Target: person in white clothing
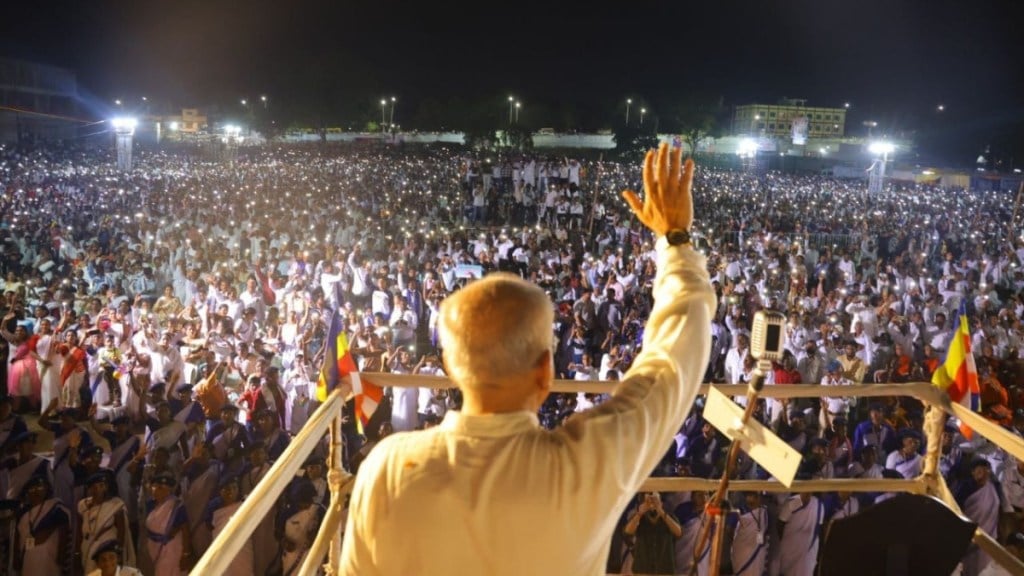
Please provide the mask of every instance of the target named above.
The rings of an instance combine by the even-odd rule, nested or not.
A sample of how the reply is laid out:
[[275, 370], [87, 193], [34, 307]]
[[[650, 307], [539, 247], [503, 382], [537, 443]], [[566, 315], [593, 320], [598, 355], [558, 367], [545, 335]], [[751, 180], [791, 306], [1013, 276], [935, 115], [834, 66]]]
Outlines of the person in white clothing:
[[824, 520], [824, 506], [817, 497], [809, 493], [790, 496], [781, 506], [778, 514], [779, 552], [770, 572], [774, 576], [812, 576], [817, 562], [820, 529]]
[[343, 574], [603, 574], [613, 533], [622, 511], [660, 460], [695, 399], [710, 351], [710, 322], [717, 305], [704, 257], [691, 247], [693, 162], [681, 163], [681, 150], [649, 152], [644, 165], [645, 202], [630, 190], [623, 194], [636, 216], [659, 236], [653, 305], [641, 352], [610, 399], [598, 408], [576, 415], [551, 432], [540, 427], [537, 412], [549, 393], [555, 376], [550, 333], [554, 318], [552, 302], [540, 288], [510, 274], [492, 274], [459, 290], [442, 304], [439, 327], [445, 368], [464, 396], [461, 411], [448, 411], [442, 423], [423, 432], [392, 434], [380, 442], [362, 463], [352, 495], [341, 557]]
[[734, 576], [761, 576], [765, 570], [768, 550], [767, 531], [769, 520], [767, 510], [761, 503], [761, 494], [757, 492], [747, 492], [745, 496], [746, 509], [739, 514], [733, 535], [731, 551], [730, 551]]
[[[821, 397], [822, 404], [819, 416], [820, 430], [828, 430], [831, 426], [832, 421], [839, 417], [847, 418], [850, 406], [848, 397]], [[843, 377], [843, 367], [839, 360], [831, 360], [827, 367], [827, 372], [820, 382], [822, 386], [845, 386], [854, 384], [849, 380]]]
[[735, 335], [734, 346], [728, 351], [725, 361], [725, 369], [726, 383], [733, 384], [739, 383], [740, 376], [743, 372], [744, 361], [749, 353], [749, 337], [745, 334], [739, 333]]
[[[959, 486], [955, 495], [957, 501], [966, 517], [977, 524], [980, 529], [991, 535], [998, 535], [1000, 515], [1014, 511], [1001, 495], [992, 477], [991, 463], [983, 457], [977, 456], [969, 464], [970, 478]], [[971, 544], [962, 562], [964, 576], [977, 576], [992, 562], [992, 558], [975, 544]]]
[[922, 473], [923, 459], [918, 452], [921, 442], [920, 433], [909, 429], [904, 429], [900, 433], [901, 448], [890, 453], [886, 460], [886, 469], [897, 470], [905, 479], [914, 479]]

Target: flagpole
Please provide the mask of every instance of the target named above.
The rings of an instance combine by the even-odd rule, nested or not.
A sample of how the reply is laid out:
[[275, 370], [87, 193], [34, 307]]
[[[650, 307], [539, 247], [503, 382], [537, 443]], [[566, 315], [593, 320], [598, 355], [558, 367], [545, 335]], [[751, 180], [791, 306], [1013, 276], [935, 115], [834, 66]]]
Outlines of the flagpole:
[[1024, 181], [1022, 181], [1018, 189], [1018, 193], [1017, 193], [1011, 219], [1008, 225], [1008, 234], [1007, 241], [1012, 244], [1013, 240], [1014, 227], [1017, 217], [1018, 211], [1024, 191]]
[[592, 240], [592, 232], [595, 218], [596, 210], [600, 188], [600, 181], [603, 174], [603, 153], [601, 153], [595, 170], [596, 174], [593, 196], [587, 234], [588, 239]]

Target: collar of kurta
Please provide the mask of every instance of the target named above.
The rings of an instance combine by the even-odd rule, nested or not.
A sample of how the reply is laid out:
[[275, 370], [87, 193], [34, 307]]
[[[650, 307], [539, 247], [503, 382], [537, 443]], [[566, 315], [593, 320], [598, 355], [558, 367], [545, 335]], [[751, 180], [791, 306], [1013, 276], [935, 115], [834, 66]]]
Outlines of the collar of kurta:
[[448, 411], [440, 426], [441, 430], [467, 436], [488, 437], [500, 437], [513, 435], [541, 427], [536, 413], [524, 411], [498, 414], [482, 415], [467, 415], [457, 411]]

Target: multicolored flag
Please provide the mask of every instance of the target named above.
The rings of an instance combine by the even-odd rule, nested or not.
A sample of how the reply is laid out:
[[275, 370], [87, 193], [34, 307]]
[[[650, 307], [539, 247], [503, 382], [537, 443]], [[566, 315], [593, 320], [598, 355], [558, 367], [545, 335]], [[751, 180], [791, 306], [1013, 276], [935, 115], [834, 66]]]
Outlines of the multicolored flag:
[[383, 388], [361, 377], [350, 350], [344, 329], [341, 314], [335, 312], [332, 316], [323, 365], [320, 372], [316, 389], [316, 399], [321, 402], [326, 401], [327, 397], [339, 384], [342, 378], [350, 375], [354, 397], [355, 414], [357, 418], [357, 425], [361, 434], [383, 398]]
[[262, 268], [263, 267], [258, 263], [254, 269], [254, 274], [261, 290], [264, 302], [268, 306], [272, 306], [276, 304], [276, 294], [273, 290], [269, 278]]
[[[980, 411], [980, 391], [977, 370], [971, 347], [971, 340], [966, 311], [966, 301], [961, 301], [959, 312], [959, 324], [950, 343], [944, 363], [938, 367], [932, 377], [932, 384], [947, 392], [952, 402], [957, 403], [975, 412]], [[961, 423], [961, 433], [969, 440], [973, 435], [972, 429]]]

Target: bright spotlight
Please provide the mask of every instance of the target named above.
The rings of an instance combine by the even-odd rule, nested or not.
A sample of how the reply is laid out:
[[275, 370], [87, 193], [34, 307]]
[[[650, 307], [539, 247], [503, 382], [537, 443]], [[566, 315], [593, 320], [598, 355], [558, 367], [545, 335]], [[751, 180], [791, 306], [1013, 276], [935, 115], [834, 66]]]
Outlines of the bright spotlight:
[[740, 156], [753, 156], [758, 151], [758, 145], [756, 141], [749, 138], [745, 138], [740, 141], [737, 148], [737, 154]]
[[229, 125], [231, 124], [225, 126], [224, 130], [227, 135], [232, 136], [236, 136], [240, 134], [241, 130], [240, 126], [234, 125]]
[[896, 149], [895, 145], [890, 142], [884, 141], [871, 142], [868, 148], [869, 152], [876, 155], [884, 155], [892, 153]]
[[169, 125], [170, 130], [175, 131], [179, 130], [179, 123], [176, 121], [172, 121]]
[[116, 131], [121, 132], [123, 131], [128, 132], [133, 132], [137, 125], [137, 119], [129, 117], [118, 117], [110, 120], [111, 124]]

